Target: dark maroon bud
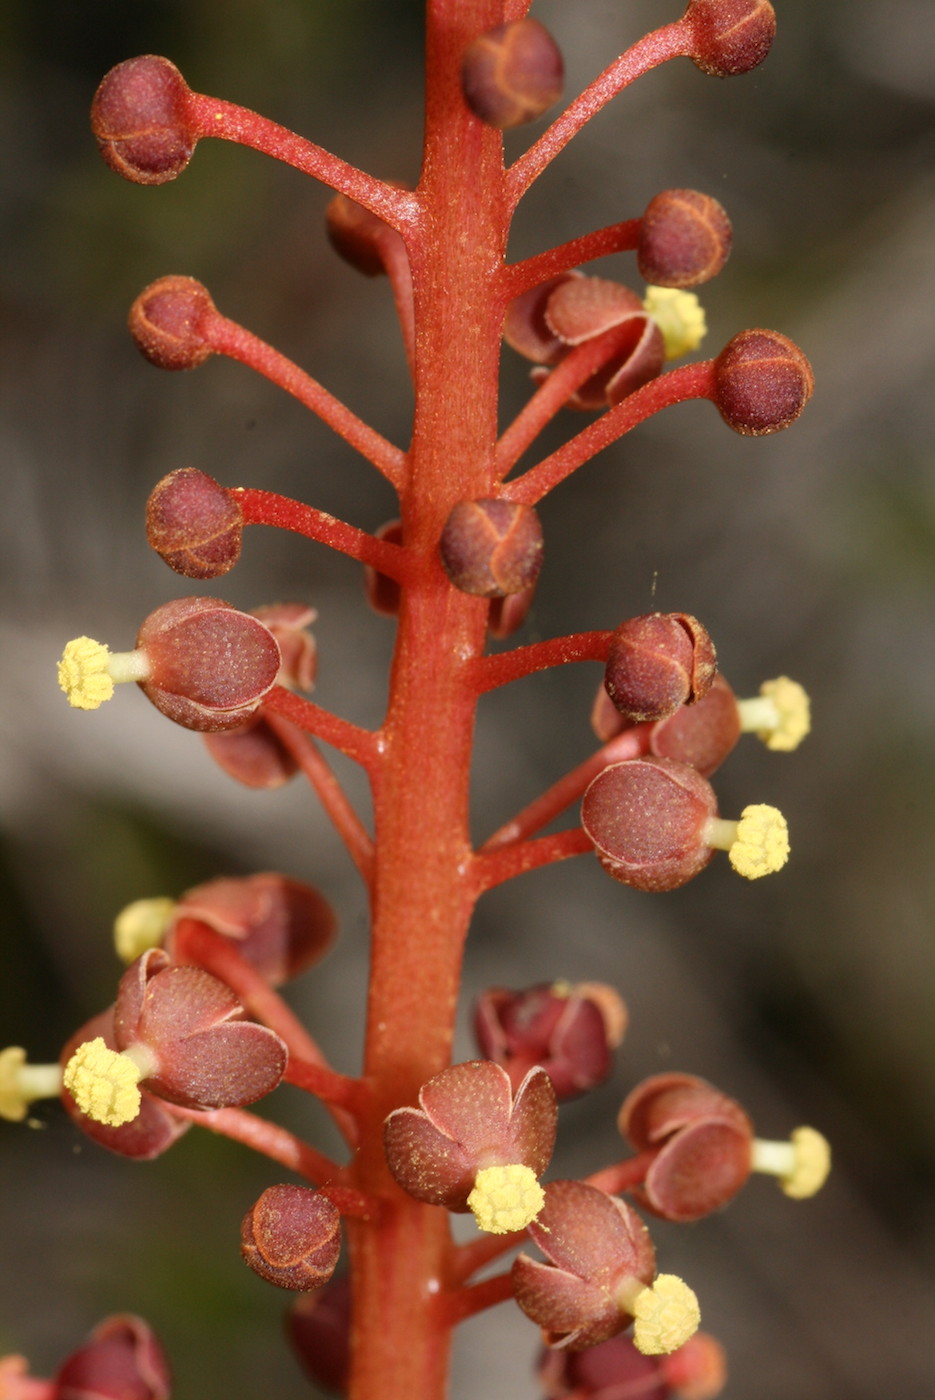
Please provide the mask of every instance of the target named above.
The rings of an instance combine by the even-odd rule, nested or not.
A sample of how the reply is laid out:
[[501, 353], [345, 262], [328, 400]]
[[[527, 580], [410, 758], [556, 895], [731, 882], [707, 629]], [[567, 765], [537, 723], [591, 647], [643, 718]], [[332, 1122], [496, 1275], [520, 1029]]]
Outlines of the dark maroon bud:
[[91, 125], [103, 158], [114, 171], [133, 182], [148, 185], [162, 184], [176, 178], [188, 164], [198, 139], [189, 117], [189, 87], [176, 67], [167, 58], [147, 55], [123, 61], [107, 73], [96, 91], [91, 107]]
[[155, 610], [142, 625], [137, 640], [138, 653], [143, 653], [149, 674], [139, 682], [146, 696], [168, 717], [188, 728], [206, 732], [235, 728], [251, 716], [274, 683], [280, 667], [280, 649], [270, 630], [259, 620], [216, 598], [177, 599]]
[[235, 497], [210, 476], [195, 468], [182, 468], [171, 473], [159, 482], [149, 497], [146, 512], [146, 530], [149, 544], [174, 571], [187, 578], [210, 579], [223, 575], [233, 568], [240, 556], [242, 537], [242, 513]]
[[711, 196], [689, 189], [674, 189], [661, 192], [651, 200], [643, 215], [637, 257], [638, 270], [649, 284], [673, 288], [686, 288], [701, 284], [717, 275], [726, 263], [731, 247], [731, 226], [724, 208]]
[[487, 124], [502, 129], [508, 129], [536, 119], [561, 96], [564, 78], [564, 66], [561, 53], [548, 30], [538, 21], [526, 18], [494, 28], [479, 37], [466, 49], [462, 69], [462, 84], [465, 100], [473, 113]]
[[130, 331], [140, 351], [149, 362], [161, 368], [175, 371], [196, 368], [214, 352], [207, 338], [206, 320], [217, 312], [212, 299], [204, 285], [192, 278], [180, 275], [171, 275], [159, 279], [144, 289], [131, 306], [128, 321]]
[[347, 1392], [350, 1373], [350, 1329], [351, 1295], [349, 1278], [343, 1276], [334, 1279], [319, 1291], [305, 1295], [296, 1300], [286, 1319], [287, 1335], [306, 1373], [314, 1383], [341, 1396]]
[[482, 994], [475, 1006], [474, 1033], [483, 1056], [505, 1067], [515, 1088], [531, 1067], [538, 1065], [550, 1076], [559, 1102], [576, 1096], [604, 1082], [612, 1066], [612, 1049], [622, 1040], [627, 1020], [627, 1009], [615, 990], [602, 984], [552, 983], [516, 992], [494, 987]]
[[534, 585], [542, 566], [543, 537], [538, 515], [532, 506], [492, 498], [459, 502], [451, 512], [440, 538], [441, 560], [450, 580], [461, 591], [481, 597], [499, 597], [522, 592]]
[[734, 748], [741, 734], [740, 714], [733, 691], [723, 676], [717, 674], [704, 698], [689, 706], [684, 706], [653, 726], [649, 741], [649, 750], [653, 755], [686, 763], [708, 778], [720, 765]]
[[653, 613], [629, 619], [618, 627], [612, 636], [605, 671], [605, 687], [615, 706], [630, 719], [638, 722], [663, 719], [683, 705], [689, 705], [706, 695], [716, 673], [716, 654], [707, 630], [692, 615]]
[[752, 1123], [738, 1103], [704, 1081], [688, 1074], [674, 1073], [653, 1076], [637, 1086], [625, 1100], [618, 1117], [618, 1128], [638, 1153], [659, 1148], [641, 1187], [634, 1190], [638, 1204], [671, 1221], [686, 1222], [700, 1219], [725, 1206], [747, 1181], [751, 1170], [754, 1132]]
[[108, 1317], [93, 1330], [86, 1344], [66, 1359], [56, 1373], [53, 1392], [57, 1400], [168, 1400], [170, 1392], [170, 1376], [166, 1357], [152, 1330], [144, 1320], [130, 1313]]
[[[381, 615], [392, 617], [398, 615], [400, 604], [400, 587], [398, 582], [368, 565], [364, 567], [364, 585], [367, 600], [374, 611]], [[387, 522], [376, 531], [376, 538], [395, 544], [402, 544], [403, 536], [401, 521], [395, 519]]]
[[402, 237], [374, 213], [342, 194], [338, 194], [328, 204], [325, 215], [327, 237], [333, 248], [343, 260], [367, 276], [377, 276], [386, 273], [386, 249], [391, 242], [402, 246]]
[[[134, 1119], [116, 1126], [99, 1122], [81, 1111], [70, 1092], [62, 1088], [62, 1103], [73, 1123], [94, 1142], [112, 1152], [132, 1160], [153, 1160], [167, 1150], [192, 1125], [172, 1114], [160, 1099], [142, 1090], [140, 1111]], [[108, 1049], [116, 1052], [118, 1048], [114, 1033], [114, 1009], [110, 1008], [81, 1027], [68, 1041], [61, 1052], [60, 1063], [65, 1066], [79, 1046], [100, 1036]]]
[[283, 1288], [304, 1292], [322, 1287], [331, 1278], [340, 1253], [340, 1212], [327, 1197], [306, 1187], [282, 1184], [267, 1188], [244, 1218], [241, 1227], [241, 1254], [250, 1268], [267, 1281]]
[[758, 66], [767, 56], [775, 36], [776, 22], [775, 12], [769, 0], [691, 0], [684, 17], [692, 25], [693, 45], [692, 60], [705, 72], [714, 76], [725, 77], [744, 73]]
[[755, 436], [770, 434], [788, 426], [799, 416], [812, 394], [814, 378], [810, 363], [802, 351], [789, 339], [776, 331], [753, 329], [741, 332], [727, 344], [715, 361], [715, 403], [726, 423], [739, 434]]
[[502, 640], [512, 636], [524, 622], [534, 602], [537, 585], [533, 584], [521, 592], [490, 600], [487, 629], [490, 636]]
[[620, 882], [648, 891], [673, 890], [688, 882], [708, 863], [713, 853], [706, 841], [707, 822], [718, 814], [715, 795], [707, 781], [690, 766], [667, 759], [641, 758], [610, 765], [593, 780], [583, 797], [582, 824], [605, 870]]

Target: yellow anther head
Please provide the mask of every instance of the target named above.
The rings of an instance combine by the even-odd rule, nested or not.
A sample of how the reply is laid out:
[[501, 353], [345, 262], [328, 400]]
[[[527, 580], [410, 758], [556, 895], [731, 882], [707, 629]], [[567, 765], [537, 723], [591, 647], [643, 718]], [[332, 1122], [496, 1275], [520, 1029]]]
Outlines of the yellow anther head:
[[467, 1204], [474, 1216], [479, 1229], [493, 1234], [505, 1234], [524, 1229], [539, 1214], [545, 1203], [544, 1192], [531, 1168], [525, 1165], [515, 1164], [482, 1169], [477, 1174], [474, 1187], [467, 1199]]
[[639, 1293], [633, 1305], [634, 1323], [634, 1345], [645, 1355], [667, 1355], [684, 1344], [696, 1331], [700, 1323], [700, 1310], [696, 1294], [678, 1276], [660, 1273], [651, 1286]]
[[810, 1127], [805, 1126], [795, 1129], [790, 1138], [794, 1154], [794, 1165], [791, 1172], [780, 1177], [780, 1185], [785, 1194], [794, 1199], [806, 1199], [817, 1193], [823, 1185], [830, 1171], [831, 1163], [830, 1145], [823, 1135]]
[[132, 1121], [140, 1113], [141, 1095], [137, 1086], [142, 1074], [137, 1065], [128, 1057], [108, 1048], [101, 1036], [79, 1046], [65, 1067], [63, 1083], [72, 1095], [80, 1111], [100, 1123], [113, 1127]]
[[121, 960], [128, 965], [150, 949], [159, 946], [166, 932], [176, 906], [176, 901], [170, 897], [151, 897], [134, 901], [121, 910], [114, 922], [114, 940], [117, 953]]
[[0, 1118], [15, 1122], [22, 1121], [26, 1115], [29, 1100], [24, 1097], [20, 1087], [20, 1074], [26, 1060], [26, 1051], [21, 1047], [10, 1047], [0, 1052]]
[[707, 331], [704, 309], [694, 293], [674, 288], [647, 286], [643, 306], [657, 324], [664, 338], [666, 360], [675, 359], [696, 349], [701, 343]]
[[789, 855], [788, 827], [784, 817], [776, 808], [765, 804], [754, 804], [745, 808], [738, 824], [736, 838], [729, 850], [729, 859], [734, 869], [745, 878], [754, 879], [779, 870], [785, 865]]
[[777, 712], [777, 722], [774, 727], [759, 732], [759, 736], [769, 749], [777, 751], [793, 751], [810, 732], [810, 702], [808, 694], [801, 685], [784, 675], [761, 684], [760, 694], [773, 702]]
[[73, 707], [93, 711], [113, 696], [114, 683], [107, 670], [110, 653], [108, 647], [89, 638], [82, 636], [69, 642], [58, 665], [58, 679], [60, 687]]

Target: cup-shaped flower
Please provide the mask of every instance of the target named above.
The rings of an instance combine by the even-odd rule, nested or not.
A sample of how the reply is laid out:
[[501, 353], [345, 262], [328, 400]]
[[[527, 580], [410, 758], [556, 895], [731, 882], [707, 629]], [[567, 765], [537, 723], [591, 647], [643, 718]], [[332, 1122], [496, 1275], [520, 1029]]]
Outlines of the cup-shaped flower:
[[243, 1007], [227, 986], [199, 968], [174, 965], [165, 951], [156, 948], [142, 955], [121, 977], [114, 1015], [114, 1053], [101, 1037], [78, 1046], [65, 1068], [65, 1084], [81, 1111], [112, 1127], [133, 1120], [141, 1110], [140, 1085], [158, 1097], [188, 1108], [205, 1109], [248, 1104], [268, 1093], [280, 1082], [287, 1063], [287, 1048], [273, 1031], [243, 1019]]
[[198, 953], [192, 938], [202, 939], [206, 927], [218, 937], [232, 940], [244, 958], [257, 968], [271, 985], [279, 986], [317, 963], [332, 946], [338, 925], [331, 905], [315, 887], [269, 871], [247, 877], [221, 877], [188, 891], [178, 901], [165, 937], [165, 948], [175, 963], [198, 963]]
[[458, 501], [449, 515], [441, 534], [439, 545], [442, 564], [449, 578], [456, 588], [471, 595], [491, 598], [520, 593], [535, 585], [542, 566], [544, 544], [541, 524], [534, 507], [496, 498]]
[[700, 1219], [727, 1204], [746, 1182], [751, 1170], [753, 1124], [738, 1103], [706, 1082], [688, 1074], [674, 1073], [653, 1076], [636, 1086], [624, 1102], [618, 1117], [618, 1128], [638, 1152], [658, 1149], [641, 1187], [633, 1191], [639, 1202], [661, 1217], [680, 1222]]
[[769, 0], [691, 0], [683, 18], [691, 24], [693, 41], [692, 57], [697, 66], [713, 76], [726, 77], [747, 72], [759, 65], [769, 53], [776, 31], [775, 11]]
[[59, 1368], [54, 1379], [54, 1394], [57, 1400], [167, 1400], [170, 1393], [170, 1373], [163, 1349], [149, 1325], [142, 1318], [129, 1314], [107, 1317], [91, 1333], [86, 1343], [67, 1358]]
[[340, 1253], [340, 1213], [327, 1196], [303, 1186], [280, 1184], [266, 1189], [244, 1217], [241, 1227], [241, 1253], [248, 1266], [261, 1277], [279, 1287], [297, 1291], [309, 1291], [323, 1287], [332, 1276]]
[[752, 880], [781, 869], [789, 855], [788, 829], [781, 812], [763, 803], [746, 806], [738, 822], [718, 818], [715, 794], [706, 779], [686, 763], [667, 758], [643, 757], [607, 765], [590, 784], [582, 802], [582, 825], [607, 872], [623, 883], [648, 891], [672, 890], [686, 883], [701, 871], [718, 848], [727, 851], [734, 870]]
[[479, 119], [496, 128], [509, 129], [533, 120], [543, 114], [561, 95], [564, 78], [564, 64], [560, 50], [548, 30], [538, 20], [523, 18], [488, 30], [468, 46], [462, 63], [462, 89], [466, 103]]
[[281, 661], [278, 645], [270, 630], [261, 621], [216, 598], [176, 599], [155, 610], [142, 624], [134, 652], [112, 654], [107, 646], [82, 636], [67, 645], [58, 669], [59, 684], [73, 707], [94, 710], [111, 697], [116, 683], [136, 681], [152, 703], [172, 720], [190, 729], [209, 732], [234, 728], [249, 719], [275, 682]]
[[557, 1181], [545, 1186], [545, 1204], [537, 1219], [527, 1227], [531, 1237], [549, 1262], [544, 1263], [520, 1253], [512, 1268], [513, 1289], [520, 1308], [543, 1328], [547, 1345], [579, 1349], [600, 1343], [636, 1321], [635, 1342], [640, 1351], [651, 1354], [668, 1352], [683, 1344], [697, 1329], [700, 1314], [694, 1294], [682, 1281], [671, 1275], [655, 1275], [655, 1250], [647, 1230], [633, 1209], [624, 1202], [580, 1181]]
[[730, 253], [732, 234], [728, 216], [719, 202], [709, 195], [690, 189], [673, 189], [660, 192], [648, 203], [642, 219], [637, 254], [637, 264], [641, 275], [647, 283], [666, 288], [684, 288], [698, 285], [714, 277], [721, 271]]
[[551, 1349], [543, 1353], [537, 1373], [548, 1400], [714, 1400], [726, 1382], [726, 1361], [724, 1349], [712, 1335], [700, 1331], [669, 1355], [644, 1355], [629, 1336], [619, 1335], [586, 1350]]
[[572, 984], [557, 982], [514, 992], [504, 988], [490, 988], [479, 997], [474, 1014], [474, 1031], [481, 1052], [506, 1070], [513, 1085], [517, 1088], [531, 1067], [538, 1065], [550, 1076], [559, 1102], [577, 1096], [604, 1082], [612, 1067], [612, 1049], [622, 1040], [627, 1020], [626, 1007], [613, 988], [600, 984]]
[[495, 1234], [523, 1229], [541, 1208], [543, 1199], [538, 1180], [551, 1159], [557, 1120], [556, 1096], [550, 1078], [541, 1067], [530, 1070], [514, 1095], [507, 1071], [488, 1060], [478, 1060], [455, 1065], [432, 1078], [420, 1089], [419, 1108], [405, 1107], [393, 1111], [384, 1123], [384, 1146], [389, 1169], [400, 1186], [416, 1199], [457, 1212], [472, 1211], [480, 1228]]
[[95, 93], [91, 110], [91, 124], [101, 155], [112, 170], [134, 183], [153, 185], [173, 180], [184, 170], [194, 150], [197, 139], [189, 114], [190, 89], [179, 71], [167, 58], [145, 55], [119, 63], [106, 74]]
[[[215, 762], [231, 777], [248, 787], [263, 790], [274, 790], [288, 782], [298, 771], [297, 759], [261, 712], [256, 712], [244, 723], [232, 729], [204, 734], [204, 743]], [[300, 603], [284, 603], [254, 608], [250, 614], [270, 629], [280, 649], [281, 663], [276, 682], [293, 690], [313, 690], [317, 667], [317, 651], [314, 637], [308, 628], [317, 616], [316, 610]]]
[[634, 721], [653, 721], [666, 717], [684, 705], [690, 705], [702, 699], [709, 689], [716, 673], [716, 653], [708, 631], [691, 615], [679, 613], [653, 613], [627, 619], [612, 633], [605, 670], [604, 683], [611, 700], [621, 712]]
[[[134, 1160], [153, 1160], [169, 1149], [191, 1126], [190, 1122], [173, 1115], [162, 1100], [147, 1092], [145, 1088], [139, 1091], [139, 1111], [134, 1118], [117, 1123], [100, 1121], [81, 1108], [67, 1086], [63, 1086], [61, 1096], [63, 1105], [70, 1118], [83, 1133], [99, 1145], [116, 1154]], [[68, 1065], [79, 1047], [101, 1041], [106, 1050], [117, 1056], [118, 1048], [114, 1033], [114, 1009], [110, 1008], [81, 1027], [66, 1043], [62, 1050], [60, 1061], [63, 1067]]]

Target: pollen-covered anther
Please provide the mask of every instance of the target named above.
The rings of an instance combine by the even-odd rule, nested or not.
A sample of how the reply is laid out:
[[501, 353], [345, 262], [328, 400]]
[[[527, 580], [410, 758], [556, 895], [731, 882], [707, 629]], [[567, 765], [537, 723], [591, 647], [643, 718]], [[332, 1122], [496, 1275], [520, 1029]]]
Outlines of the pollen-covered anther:
[[801, 685], [784, 675], [761, 684], [759, 696], [737, 701], [742, 731], [755, 733], [768, 748], [775, 751], [789, 752], [794, 750], [810, 732], [811, 725], [809, 696]]
[[116, 1127], [134, 1120], [139, 1114], [142, 1102], [138, 1083], [157, 1069], [156, 1057], [143, 1046], [132, 1046], [122, 1053], [108, 1048], [101, 1036], [79, 1046], [65, 1066], [63, 1080], [64, 1086], [71, 1094], [82, 1113], [107, 1126]]
[[650, 285], [646, 289], [643, 305], [660, 329], [664, 340], [666, 360], [676, 359], [698, 348], [707, 333], [707, 327], [704, 309], [695, 293], [676, 288]]
[[752, 1170], [777, 1175], [783, 1193], [794, 1199], [806, 1199], [816, 1194], [825, 1183], [831, 1169], [831, 1150], [827, 1139], [815, 1129], [804, 1126], [794, 1130], [788, 1142], [778, 1142], [755, 1139], [752, 1146], [751, 1162]]
[[149, 949], [160, 946], [171, 923], [177, 902], [169, 896], [138, 899], [125, 906], [116, 917], [114, 924], [114, 939], [115, 949], [122, 962], [129, 965]]
[[638, 1350], [647, 1355], [660, 1355], [672, 1353], [692, 1337], [700, 1325], [700, 1308], [694, 1291], [677, 1275], [659, 1274], [651, 1286], [642, 1288], [627, 1305], [634, 1317], [634, 1342]]
[[790, 851], [787, 822], [780, 811], [766, 804], [754, 804], [745, 808], [738, 822], [726, 821], [720, 818], [710, 818], [705, 829], [705, 840], [710, 847], [727, 851], [732, 867], [741, 875], [750, 880], [779, 871], [787, 862]]
[[524, 1229], [537, 1217], [545, 1202], [544, 1192], [531, 1168], [521, 1164], [484, 1168], [477, 1173], [474, 1187], [467, 1199], [467, 1204], [474, 1216], [479, 1229], [494, 1234], [505, 1234]]
[[107, 646], [83, 635], [69, 642], [58, 665], [58, 679], [60, 687], [73, 707], [86, 710], [95, 710], [112, 697], [115, 684], [146, 679], [149, 673], [149, 663], [143, 652], [111, 653]]
[[19, 1122], [26, 1118], [29, 1105], [37, 1099], [58, 1097], [61, 1089], [62, 1073], [59, 1065], [31, 1065], [27, 1063], [25, 1050], [21, 1047], [12, 1046], [0, 1051], [0, 1117], [8, 1121]]

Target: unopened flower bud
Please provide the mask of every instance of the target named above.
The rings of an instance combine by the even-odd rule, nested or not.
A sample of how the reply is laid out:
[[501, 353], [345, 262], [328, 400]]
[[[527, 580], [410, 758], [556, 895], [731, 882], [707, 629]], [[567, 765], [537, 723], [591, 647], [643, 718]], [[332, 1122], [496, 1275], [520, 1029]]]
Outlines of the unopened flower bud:
[[692, 27], [694, 47], [691, 56], [698, 67], [712, 76], [726, 77], [744, 73], [758, 66], [767, 56], [776, 33], [775, 11], [769, 0], [692, 0], [684, 16]]
[[561, 95], [564, 77], [564, 66], [561, 52], [548, 30], [536, 20], [526, 18], [499, 26], [480, 36], [466, 49], [462, 69], [462, 86], [466, 102], [475, 115], [490, 126], [507, 129], [532, 121], [544, 113]]
[[350, 1368], [350, 1285], [346, 1275], [333, 1279], [319, 1291], [303, 1295], [297, 1299], [286, 1319], [287, 1336], [303, 1368], [316, 1385], [342, 1396], [347, 1392]]
[[160, 368], [176, 371], [197, 368], [213, 353], [205, 328], [205, 319], [215, 313], [214, 303], [204, 285], [189, 276], [171, 275], [159, 279], [144, 289], [132, 304], [128, 318], [128, 326], [138, 349], [149, 362]]
[[534, 584], [541, 569], [543, 556], [543, 535], [538, 515], [532, 506], [492, 498], [458, 502], [449, 516], [442, 533], [439, 547], [444, 568], [454, 586], [463, 592], [481, 597], [499, 597], [522, 592]]
[[325, 1195], [302, 1186], [282, 1184], [267, 1188], [244, 1217], [241, 1227], [241, 1254], [253, 1272], [276, 1286], [297, 1291], [308, 1291], [322, 1287], [331, 1277], [338, 1260], [341, 1244], [339, 1211]]
[[[397, 616], [400, 608], [400, 586], [398, 581], [368, 565], [364, 565], [364, 585], [367, 601], [376, 613], [389, 617]], [[403, 540], [402, 524], [397, 518], [384, 523], [375, 533], [377, 539], [400, 545]]]
[[752, 329], [741, 332], [726, 345], [715, 361], [715, 383], [714, 402], [728, 426], [740, 434], [753, 436], [766, 435], [786, 428], [799, 416], [812, 394], [814, 378], [808, 359], [792, 341], [775, 331]]
[[721, 271], [730, 253], [732, 233], [728, 216], [720, 203], [708, 195], [691, 189], [673, 189], [660, 192], [650, 202], [643, 215], [637, 252], [637, 267], [646, 282], [662, 288], [684, 288], [696, 286], [711, 279]]
[[235, 497], [210, 476], [195, 468], [182, 468], [171, 473], [159, 482], [149, 497], [146, 513], [146, 530], [149, 544], [174, 571], [186, 578], [211, 579], [229, 572], [239, 560], [242, 538], [242, 513]]
[[53, 1394], [60, 1400], [119, 1400], [168, 1400], [170, 1392], [170, 1375], [165, 1355], [153, 1331], [143, 1319], [129, 1314], [110, 1316], [92, 1331], [87, 1342], [64, 1361], [55, 1375]]
[[684, 705], [689, 705], [703, 698], [709, 689], [716, 673], [716, 655], [712, 641], [705, 628], [692, 615], [652, 613], [629, 619], [618, 627], [612, 636], [605, 669], [605, 685], [608, 694], [618, 710], [634, 721], [660, 720]]
[[91, 125], [103, 158], [114, 171], [133, 182], [148, 185], [162, 184], [177, 177], [189, 162], [197, 140], [188, 113], [189, 88], [178, 69], [166, 58], [149, 55], [123, 61], [107, 73], [96, 91], [91, 107]]

